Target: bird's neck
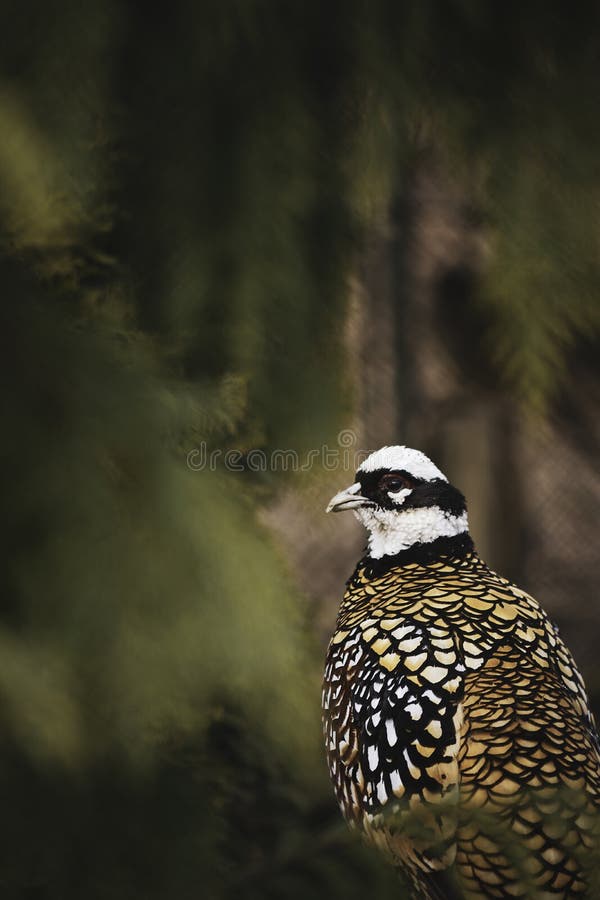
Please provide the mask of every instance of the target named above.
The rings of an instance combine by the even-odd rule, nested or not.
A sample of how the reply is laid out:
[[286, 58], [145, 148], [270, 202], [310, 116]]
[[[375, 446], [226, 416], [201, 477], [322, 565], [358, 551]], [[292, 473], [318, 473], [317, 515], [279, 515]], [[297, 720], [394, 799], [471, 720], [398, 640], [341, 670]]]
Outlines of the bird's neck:
[[369, 508], [360, 508], [355, 511], [357, 517], [367, 529], [369, 533], [368, 544], [368, 555], [373, 559], [381, 559], [385, 557], [394, 557], [404, 552], [423, 545], [436, 545], [440, 539], [449, 539], [468, 535], [468, 522], [466, 510], [458, 514], [454, 514], [435, 506], [406, 509], [401, 511]]
[[414, 564], [425, 566], [446, 560], [459, 561], [475, 552], [474, 544], [469, 533], [467, 531], [447, 537], [441, 536], [432, 541], [424, 543], [417, 543], [394, 554], [387, 554], [380, 557], [371, 556], [369, 549], [358, 565], [368, 572], [370, 577], [375, 577], [383, 574], [393, 568]]

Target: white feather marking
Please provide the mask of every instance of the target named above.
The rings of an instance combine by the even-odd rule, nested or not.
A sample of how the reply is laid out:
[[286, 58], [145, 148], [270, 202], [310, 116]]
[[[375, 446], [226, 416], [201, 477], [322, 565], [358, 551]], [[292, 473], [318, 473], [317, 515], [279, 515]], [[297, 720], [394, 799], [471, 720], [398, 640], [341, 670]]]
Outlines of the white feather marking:
[[421, 676], [431, 683], [437, 684], [448, 676], [448, 669], [442, 667], [430, 665], [421, 670]]
[[386, 719], [385, 723], [387, 739], [390, 746], [393, 747], [396, 743], [398, 739], [393, 720], [389, 719]]
[[355, 667], [360, 660], [363, 654], [363, 648], [359, 647], [355, 652], [349, 662], [349, 667]]
[[429, 698], [433, 702], [437, 704], [441, 703], [441, 698], [431, 690], [427, 689], [427, 690], [423, 691], [423, 697]]
[[421, 772], [412, 762], [408, 754], [407, 749], [403, 749], [403, 754], [409, 773], [413, 779], [418, 780], [420, 779]]
[[390, 781], [392, 789], [395, 791], [402, 786], [402, 783], [399, 771], [395, 770], [390, 773]]
[[374, 452], [360, 465], [358, 470], [366, 473], [375, 471], [379, 469], [402, 470], [418, 478], [426, 480], [440, 479], [447, 481], [446, 477], [425, 454], [418, 450], [398, 445], [386, 446]]
[[412, 489], [407, 488], [403, 488], [396, 492], [390, 491], [387, 492], [389, 497], [395, 505], [400, 506], [404, 503], [405, 499], [412, 493]]
[[422, 637], [418, 635], [418, 636], [400, 641], [398, 645], [398, 649], [402, 652], [406, 653], [410, 653], [419, 647], [422, 641]]
[[368, 544], [370, 557], [377, 559], [387, 555], [393, 555], [406, 549], [416, 543], [430, 543], [440, 537], [451, 537], [468, 531], [468, 520], [466, 512], [458, 516], [452, 515], [437, 506], [402, 510], [387, 510], [379, 508], [357, 508], [353, 513], [369, 532]]
[[369, 767], [373, 773], [377, 769], [379, 761], [379, 757], [377, 747], [374, 745], [370, 745], [368, 751], [368, 759]]
[[408, 704], [405, 708], [406, 710], [414, 721], [418, 721], [421, 717], [423, 713], [422, 707], [419, 703], [415, 702]]
[[378, 783], [377, 788], [377, 798], [380, 803], [383, 804], [387, 801], [388, 798], [383, 779], [382, 776]]
[[475, 670], [479, 669], [483, 665], [484, 661], [484, 658], [479, 659], [471, 657], [464, 657], [464, 662], [467, 668]]
[[414, 625], [410, 624], [411, 625], [404, 625], [400, 626], [392, 631], [392, 635], [397, 638], [401, 639], [409, 634], [413, 634], [415, 631]]

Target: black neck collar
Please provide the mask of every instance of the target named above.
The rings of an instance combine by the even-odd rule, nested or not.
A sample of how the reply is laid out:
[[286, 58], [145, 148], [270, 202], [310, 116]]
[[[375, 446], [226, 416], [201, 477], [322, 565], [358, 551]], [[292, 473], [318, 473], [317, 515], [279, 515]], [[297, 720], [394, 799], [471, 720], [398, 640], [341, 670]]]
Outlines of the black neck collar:
[[474, 544], [468, 532], [463, 533], [450, 537], [440, 537], [431, 542], [425, 543], [418, 542], [404, 550], [392, 555], [388, 555], [375, 559], [367, 554], [359, 561], [358, 568], [363, 569], [367, 577], [375, 577], [383, 574], [393, 568], [413, 563], [424, 565], [442, 560], [444, 558], [460, 559], [474, 551]]

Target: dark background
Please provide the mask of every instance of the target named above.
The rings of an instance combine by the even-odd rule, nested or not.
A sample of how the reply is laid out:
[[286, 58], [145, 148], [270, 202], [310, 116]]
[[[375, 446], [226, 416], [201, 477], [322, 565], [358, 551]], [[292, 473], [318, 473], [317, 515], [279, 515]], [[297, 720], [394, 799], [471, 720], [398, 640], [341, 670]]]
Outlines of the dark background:
[[[473, 535], [487, 561], [534, 593], [558, 621], [598, 706], [596, 540], [600, 485], [597, 472], [600, 304], [600, 8], [597, 3], [511, 2], [201, 0], [160, 4], [5, 1], [0, 12], [0, 231], [3, 550], [0, 625], [0, 894], [9, 900], [352, 898], [401, 896], [391, 871], [347, 834], [327, 782], [319, 725], [320, 672], [328, 630], [364, 537], [351, 517], [324, 517], [328, 497], [353, 479], [351, 453], [324, 464], [321, 448], [371, 450], [385, 443], [405, 443], [426, 450], [468, 496]], [[188, 453], [240, 450], [243, 471], [188, 466]], [[274, 465], [271, 453], [317, 451], [312, 466]], [[271, 465], [250, 466], [252, 450], [261, 450]]]

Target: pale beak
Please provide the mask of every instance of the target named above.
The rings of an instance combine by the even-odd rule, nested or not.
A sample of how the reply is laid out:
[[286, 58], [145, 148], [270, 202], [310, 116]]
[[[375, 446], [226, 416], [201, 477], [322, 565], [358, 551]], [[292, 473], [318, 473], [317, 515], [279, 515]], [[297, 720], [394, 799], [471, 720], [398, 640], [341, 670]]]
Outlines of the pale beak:
[[326, 512], [336, 512], [353, 509], [360, 507], [376, 505], [372, 501], [360, 495], [361, 484], [358, 482], [336, 494], [331, 500], [326, 508]]

